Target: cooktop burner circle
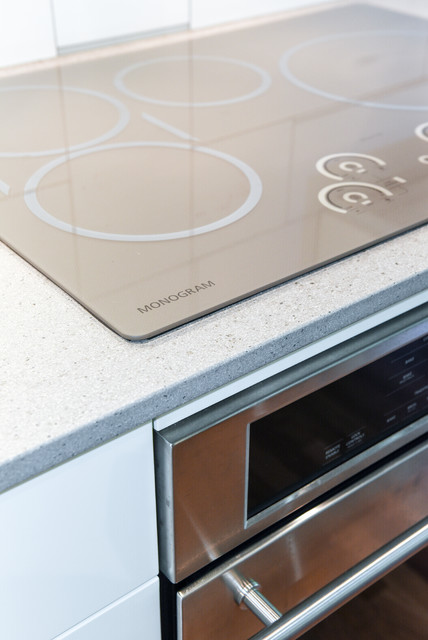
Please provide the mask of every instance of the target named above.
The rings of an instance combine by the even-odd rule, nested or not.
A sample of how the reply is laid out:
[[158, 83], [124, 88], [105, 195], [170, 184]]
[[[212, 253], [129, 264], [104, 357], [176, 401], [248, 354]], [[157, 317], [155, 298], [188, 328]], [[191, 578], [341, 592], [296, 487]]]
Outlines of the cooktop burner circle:
[[[252, 211], [259, 201], [262, 194], [262, 183], [260, 177], [249, 165], [237, 158], [221, 151], [200, 146], [195, 146], [187, 143], [155, 141], [138, 141], [140, 142], [117, 143], [99, 146], [73, 152], [54, 159], [39, 169], [30, 177], [25, 186], [24, 193], [24, 199], [27, 206], [34, 215], [44, 222], [54, 227], [69, 233], [89, 238], [125, 242], [150, 242], [181, 239], [199, 235], [223, 228], [242, 218]], [[144, 148], [179, 149], [205, 154], [222, 160], [234, 166], [244, 175], [249, 184], [249, 193], [243, 204], [231, 213], [208, 224], [193, 228], [166, 233], [136, 234], [113, 233], [100, 231], [72, 225], [49, 213], [40, 203], [37, 196], [37, 189], [41, 181], [50, 171], [72, 159], [98, 152], [107, 152], [111, 150], [138, 147]]]
[[[283, 76], [296, 86], [308, 92], [334, 101], [367, 107], [380, 109], [410, 111], [428, 111], [428, 98], [426, 87], [428, 83], [428, 68], [420, 69], [420, 61], [425, 59], [424, 51], [428, 40], [428, 33], [424, 31], [388, 30], [373, 30], [334, 34], [315, 38], [292, 47], [281, 56], [279, 64]], [[422, 98], [427, 98], [426, 104], [390, 102], [371, 99], [370, 95], [383, 95], [387, 92], [394, 93], [413, 90], [421, 83], [425, 84]], [[336, 93], [336, 87], [344, 87], [351, 93], [359, 90], [359, 96]], [[317, 60], [317, 65], [311, 69], [305, 61], [305, 55]], [[414, 64], [409, 60], [416, 46], [420, 48], [419, 55], [415, 55]], [[305, 78], [316, 70], [314, 82]], [[326, 84], [326, 88], [315, 85], [320, 79]], [[298, 67], [299, 63], [302, 67], [296, 71], [292, 70], [292, 66]], [[386, 86], [382, 86], [382, 81], [387, 82]], [[362, 84], [358, 86], [358, 79]]]
[[112, 138], [123, 130], [130, 120], [130, 115], [128, 110], [124, 104], [117, 99], [104, 93], [90, 89], [71, 86], [42, 85], [34, 84], [0, 87], [0, 93], [17, 92], [21, 92], [39, 90], [55, 91], [61, 94], [63, 92], [70, 92], [94, 97], [110, 104], [116, 109], [118, 116], [116, 124], [103, 134], [84, 142], [68, 146], [42, 150], [17, 152], [5, 151], [0, 150], [0, 158], [11, 158], [38, 157], [62, 154], [69, 151], [76, 151], [100, 144]]
[[[270, 75], [260, 67], [252, 63], [236, 59], [224, 57], [203, 55], [186, 56], [180, 55], [155, 58], [130, 65], [120, 71], [115, 78], [115, 85], [120, 91], [133, 98], [143, 102], [161, 106], [176, 107], [214, 107], [234, 104], [250, 100], [266, 92], [270, 86], [272, 81]], [[125, 83], [126, 76], [137, 69], [165, 63], [188, 62], [194, 61], [201, 62], [217, 62], [232, 65], [253, 71], [259, 78], [259, 85], [253, 90], [232, 98], [206, 101], [198, 101], [192, 102], [182, 101], [178, 101], [155, 98], [139, 93], [128, 88]], [[220, 82], [217, 77], [216, 83]]]

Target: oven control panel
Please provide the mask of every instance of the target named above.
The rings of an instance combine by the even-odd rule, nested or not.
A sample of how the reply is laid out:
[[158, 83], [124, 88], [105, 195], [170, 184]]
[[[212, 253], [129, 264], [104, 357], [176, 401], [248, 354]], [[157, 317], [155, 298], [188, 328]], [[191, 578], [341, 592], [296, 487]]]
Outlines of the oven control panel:
[[248, 518], [334, 468], [388, 436], [428, 413], [428, 334], [369, 364], [249, 424], [248, 505]]

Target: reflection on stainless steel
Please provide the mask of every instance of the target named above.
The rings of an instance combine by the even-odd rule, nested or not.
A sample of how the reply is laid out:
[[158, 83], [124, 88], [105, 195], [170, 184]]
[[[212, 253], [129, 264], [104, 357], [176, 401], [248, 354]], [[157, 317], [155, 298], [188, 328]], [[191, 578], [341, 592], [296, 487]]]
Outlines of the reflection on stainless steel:
[[[249, 538], [348, 478], [426, 432], [428, 428], [428, 417], [424, 416], [409, 425], [316, 479], [254, 516], [247, 519], [247, 424], [270, 414], [274, 411], [295, 401], [424, 335], [428, 329], [426, 307], [421, 307], [405, 318], [401, 317], [297, 367], [242, 393], [218, 406], [155, 434], [155, 442], [158, 471], [158, 496], [161, 570], [174, 582], [179, 581]], [[288, 554], [295, 568], [300, 568], [302, 560], [298, 549], [290, 540]], [[406, 322], [410, 328], [402, 330]]]
[[360, 592], [378, 580], [397, 566], [401, 564], [428, 544], [428, 517], [422, 523], [417, 525], [385, 546], [380, 550], [354, 567], [348, 572], [334, 581], [273, 623], [270, 628], [254, 635], [250, 640], [294, 640]]
[[233, 593], [234, 598], [238, 605], [244, 605], [256, 615], [258, 619], [262, 621], [264, 625], [270, 625], [281, 617], [280, 613], [263, 595], [259, 590], [260, 585], [254, 580], [245, 578], [236, 571], [227, 571], [223, 577], [225, 582]]
[[[379, 554], [379, 564], [371, 566], [361, 573], [361, 579], [369, 577], [388, 562], [398, 560], [399, 555], [416, 551], [426, 538], [427, 497], [428, 491], [428, 444], [425, 443], [378, 470], [276, 531], [177, 593], [179, 640], [199, 640], [203, 637], [212, 640], [224, 640], [225, 634], [238, 640], [246, 640], [262, 629], [262, 625], [252, 613], [238, 607], [230, 587], [230, 573], [250, 577], [261, 584], [264, 596], [282, 611], [290, 611], [341, 576], [346, 578], [355, 567], [373, 554]], [[294, 573], [292, 560], [289, 555], [290, 539], [299, 550], [300, 562], [299, 576]], [[414, 536], [408, 542], [401, 542], [395, 550], [383, 548], [402, 534]], [[415, 526], [422, 530], [415, 536], [409, 530]], [[318, 608], [312, 604], [312, 612]]]
[[[427, 503], [428, 485], [428, 305], [424, 305], [363, 334], [205, 411], [155, 434], [161, 568], [172, 581], [178, 582], [205, 566], [207, 571], [176, 587], [177, 640], [224, 640], [225, 636], [240, 640], [292, 640], [372, 582], [420, 548], [428, 541]], [[300, 472], [299, 465], [303, 464], [302, 485], [284, 495], [275, 484]], [[224, 554], [276, 522], [278, 528], [221, 560]], [[343, 451], [336, 456], [330, 443], [343, 435]], [[377, 439], [372, 441], [367, 434], [372, 428]], [[313, 478], [313, 460], [320, 477]], [[272, 475], [274, 464], [279, 464], [279, 473]], [[331, 414], [339, 418], [331, 423]], [[314, 450], [314, 442], [323, 445]]]

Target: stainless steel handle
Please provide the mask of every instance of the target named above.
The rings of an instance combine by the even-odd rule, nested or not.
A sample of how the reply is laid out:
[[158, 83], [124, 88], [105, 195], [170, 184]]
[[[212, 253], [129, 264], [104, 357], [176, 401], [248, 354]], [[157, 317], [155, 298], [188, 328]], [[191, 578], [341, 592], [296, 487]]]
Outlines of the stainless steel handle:
[[260, 585], [255, 581], [244, 577], [235, 570], [230, 570], [222, 577], [231, 590], [238, 605], [244, 605], [254, 613], [265, 625], [269, 625], [281, 618], [281, 614], [277, 608], [272, 605], [258, 589]]
[[[273, 622], [264, 622], [269, 627], [252, 636], [249, 640], [294, 640], [328, 615], [393, 569], [405, 561], [428, 544], [428, 517], [395, 539], [311, 596], [303, 602]], [[264, 601], [276, 612], [278, 611], [262, 596]], [[235, 591], [235, 601], [239, 599]], [[253, 611], [245, 600], [241, 599]], [[259, 618], [263, 620], [261, 616], [256, 613]], [[250, 585], [253, 581], [247, 581]]]

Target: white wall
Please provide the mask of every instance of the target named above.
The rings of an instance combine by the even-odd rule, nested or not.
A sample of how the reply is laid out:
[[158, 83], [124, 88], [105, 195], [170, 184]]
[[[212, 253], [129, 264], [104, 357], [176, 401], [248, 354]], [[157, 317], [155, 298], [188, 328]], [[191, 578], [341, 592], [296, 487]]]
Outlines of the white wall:
[[317, 4], [325, 0], [54, 0], [0, 0], [0, 67], [49, 58], [55, 56], [60, 51], [123, 39], [140, 34], [189, 26], [195, 28], [310, 4]]
[[34, 60], [49, 58], [56, 55], [56, 50], [50, 0], [0, 0], [0, 66], [5, 66], [23, 63]]
[[0, 0], [0, 68], [54, 57], [60, 50], [78, 47], [122, 39], [142, 33], [165, 30], [177, 27], [183, 27], [189, 24], [189, 0]]
[[[318, 5], [329, 1], [334, 2], [335, 0], [212, 0], [191, 0], [191, 12], [190, 21], [193, 28], [203, 27], [214, 24], [268, 14], [273, 12], [296, 9]], [[401, 11], [428, 18], [428, 0], [361, 0], [384, 7]], [[341, 0], [345, 2], [354, 3], [360, 0]]]
[[427, 0], [369, 0], [375, 3], [379, 6], [392, 9], [393, 10], [397, 10], [422, 17], [424, 18], [428, 18], [428, 4]]
[[290, 9], [302, 8], [306, 6], [320, 4], [328, 0], [214, 0], [193, 0], [192, 5], [191, 26], [196, 28], [219, 23], [237, 20]]
[[[53, 57], [60, 50], [109, 42], [141, 34], [188, 26], [195, 28], [291, 9], [323, 4], [329, 0], [0, 0], [0, 67], [19, 64]], [[376, 4], [428, 17], [428, 0], [369, 0]]]
[[189, 20], [188, 0], [52, 0], [54, 18], [56, 26], [57, 44], [60, 49], [100, 41], [104, 42], [141, 33], [167, 29], [181, 25], [186, 26]]

